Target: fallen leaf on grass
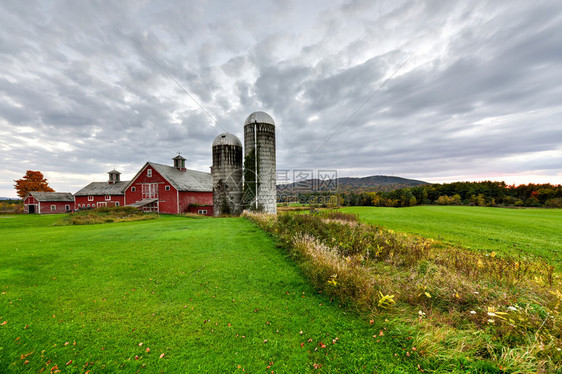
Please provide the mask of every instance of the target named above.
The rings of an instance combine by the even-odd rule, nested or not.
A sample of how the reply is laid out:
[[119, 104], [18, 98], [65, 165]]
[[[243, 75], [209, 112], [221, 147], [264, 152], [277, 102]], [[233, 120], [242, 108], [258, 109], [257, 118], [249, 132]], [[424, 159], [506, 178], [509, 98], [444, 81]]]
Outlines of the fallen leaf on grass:
[[150, 348], [146, 348], [146, 352], [149, 353], [150, 352]]
[[26, 365], [31, 361], [25, 360], [23, 364], [24, 365]]
[[165, 355], [165, 353], [162, 353], [159, 357], [160, 359], [164, 357]]
[[66, 364], [67, 367], [69, 365], [72, 364], [72, 360], [69, 360]]
[[138, 345], [139, 347], [143, 345], [143, 343], [141, 341]]
[[4, 321], [4, 323], [3, 321], [1, 325], [0, 323], [0, 326], [6, 325], [7, 323], [7, 321]]

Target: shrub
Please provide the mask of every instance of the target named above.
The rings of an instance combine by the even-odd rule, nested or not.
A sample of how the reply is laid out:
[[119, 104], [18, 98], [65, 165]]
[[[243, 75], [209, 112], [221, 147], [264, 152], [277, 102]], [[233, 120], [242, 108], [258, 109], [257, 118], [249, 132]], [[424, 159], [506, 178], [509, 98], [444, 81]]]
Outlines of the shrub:
[[66, 215], [54, 223], [57, 225], [80, 225], [95, 224], [117, 222], [132, 221], [153, 219], [158, 217], [158, 215], [154, 213], [145, 213], [134, 207], [126, 206], [120, 207], [100, 207], [100, 208], [74, 212]]
[[548, 199], [545, 203], [545, 206], [552, 208], [562, 208], [562, 198], [550, 198], [552, 199]]

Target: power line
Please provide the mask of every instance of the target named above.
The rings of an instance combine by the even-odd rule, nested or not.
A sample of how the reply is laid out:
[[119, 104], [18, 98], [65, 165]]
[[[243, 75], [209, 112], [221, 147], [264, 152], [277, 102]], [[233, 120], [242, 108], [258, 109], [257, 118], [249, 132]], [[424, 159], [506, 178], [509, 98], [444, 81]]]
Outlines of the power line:
[[395, 76], [406, 64], [409, 60], [411, 56], [410, 56], [394, 71], [392, 75], [387, 78], [378, 88], [374, 90], [368, 98], [362, 102], [340, 126], [330, 135], [324, 141], [311, 155], [312, 156], [321, 150], [331, 139], [334, 136], [345, 126], [349, 123], [349, 122], [375, 95]]
[[168, 71], [150, 52], [145, 50], [145, 51], [162, 70], [171, 79], [175, 82], [177, 86], [181, 88], [191, 99], [195, 103], [205, 112], [207, 116], [225, 132], [227, 131], [211, 114], [200, 102], [196, 100], [194, 96]]

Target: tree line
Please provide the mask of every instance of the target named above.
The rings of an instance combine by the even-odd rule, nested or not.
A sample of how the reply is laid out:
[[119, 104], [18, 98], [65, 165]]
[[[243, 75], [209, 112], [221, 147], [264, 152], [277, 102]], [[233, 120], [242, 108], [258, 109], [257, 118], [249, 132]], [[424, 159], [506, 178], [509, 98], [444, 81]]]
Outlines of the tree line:
[[[352, 192], [332, 194], [332, 201], [337, 201], [338, 205], [349, 206], [405, 207], [419, 205], [461, 205], [484, 206], [541, 207], [562, 208], [562, 185], [542, 184], [508, 185], [504, 182], [488, 181], [481, 182], [458, 182], [443, 184], [431, 184], [397, 189], [392, 191], [366, 192]], [[315, 201], [328, 194], [322, 193], [312, 193], [299, 196], [299, 200], [308, 201]]]

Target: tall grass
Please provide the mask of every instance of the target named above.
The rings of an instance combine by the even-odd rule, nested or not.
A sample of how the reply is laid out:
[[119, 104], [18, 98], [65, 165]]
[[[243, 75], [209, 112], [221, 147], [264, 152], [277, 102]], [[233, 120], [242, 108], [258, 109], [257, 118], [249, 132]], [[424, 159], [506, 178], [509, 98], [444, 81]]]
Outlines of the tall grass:
[[416, 346], [421, 347], [424, 353], [439, 360], [467, 360], [466, 364], [476, 370], [483, 361], [497, 369], [525, 372], [541, 370], [562, 370], [562, 350], [560, 306], [562, 299], [559, 275], [552, 266], [539, 259], [482, 254], [416, 236], [405, 234], [358, 222], [356, 216], [339, 212], [322, 212], [314, 215], [283, 214], [278, 216], [245, 213], [245, 216], [278, 238], [282, 245], [289, 250], [316, 287], [324, 293], [360, 310], [375, 314], [381, 314], [416, 327], [418, 331]]

